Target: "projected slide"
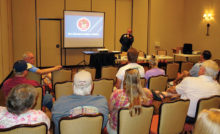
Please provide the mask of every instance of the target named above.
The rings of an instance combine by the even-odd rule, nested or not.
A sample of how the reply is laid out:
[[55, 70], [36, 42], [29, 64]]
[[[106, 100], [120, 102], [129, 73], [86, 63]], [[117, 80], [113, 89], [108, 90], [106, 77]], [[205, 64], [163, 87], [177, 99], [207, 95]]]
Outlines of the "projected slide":
[[103, 42], [104, 20], [104, 13], [96, 12], [89, 12], [71, 11], [64, 11], [64, 32], [65, 30], [64, 37], [64, 47], [67, 48], [87, 48], [102, 47], [104, 46]]

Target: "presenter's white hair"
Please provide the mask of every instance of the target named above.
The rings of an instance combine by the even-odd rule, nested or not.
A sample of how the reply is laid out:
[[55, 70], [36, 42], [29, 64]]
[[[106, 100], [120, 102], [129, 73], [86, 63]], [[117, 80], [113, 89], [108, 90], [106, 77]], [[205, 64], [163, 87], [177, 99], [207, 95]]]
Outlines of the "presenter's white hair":
[[82, 96], [91, 94], [92, 86], [92, 79], [91, 74], [87, 71], [83, 70], [79, 72], [74, 75], [74, 79], [73, 84], [74, 82], [73, 88], [74, 94], [78, 95], [82, 95]]

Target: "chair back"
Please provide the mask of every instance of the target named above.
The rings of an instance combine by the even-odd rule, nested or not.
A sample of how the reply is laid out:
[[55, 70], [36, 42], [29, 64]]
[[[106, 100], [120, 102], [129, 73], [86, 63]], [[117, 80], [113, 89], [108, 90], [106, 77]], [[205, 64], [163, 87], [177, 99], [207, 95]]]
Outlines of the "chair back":
[[193, 67], [193, 63], [191, 62], [182, 62], [181, 67], [181, 72], [185, 71], [184, 70], [188, 71]]
[[52, 72], [52, 77], [53, 89], [55, 84], [56, 83], [58, 82], [71, 81], [72, 77], [72, 71], [70, 70], [66, 70], [62, 69], [57, 71]]
[[33, 109], [40, 110], [42, 109], [43, 93], [43, 90], [41, 86], [37, 86], [39, 87], [35, 87], [35, 91], [36, 90], [38, 94], [37, 98], [36, 103], [33, 107]]
[[157, 50], [157, 55], [167, 55], [167, 50]]
[[167, 75], [169, 80], [172, 80], [176, 79], [178, 71], [179, 71], [179, 64], [177, 63], [169, 63], [167, 64], [166, 75]]
[[216, 96], [212, 96], [207, 98], [203, 98], [199, 99], [197, 106], [195, 118], [196, 116], [196, 119], [199, 113], [200, 112], [204, 109], [216, 108], [219, 109], [220, 107], [220, 95], [214, 95]]
[[92, 79], [95, 80], [96, 76], [96, 68], [90, 67], [87, 67], [83, 68], [79, 68], [78, 71], [85, 70], [91, 73]]
[[130, 116], [129, 109], [127, 108], [123, 108], [119, 109], [118, 116], [118, 128], [117, 130], [118, 134], [149, 134], [150, 130], [151, 120], [152, 122], [152, 117], [154, 109], [154, 107], [152, 106], [142, 106], [141, 111], [142, 112], [138, 115]]
[[98, 114], [96, 115], [80, 115], [72, 117], [65, 117], [61, 118], [59, 123], [60, 129], [60, 134], [101, 134], [102, 127], [103, 121], [103, 116], [102, 114]]
[[26, 78], [30, 80], [34, 80], [38, 82], [40, 85], [41, 83], [41, 79], [42, 81], [41, 76], [42, 75], [32, 72], [28, 71], [28, 73], [26, 77]]
[[92, 90], [92, 95], [102, 95], [106, 98], [107, 102], [110, 98], [112, 91], [113, 91], [114, 81], [113, 79], [98, 79], [100, 80], [95, 80], [93, 81], [94, 87], [93, 92]]
[[158, 128], [157, 130], [158, 134], [178, 134], [182, 132], [183, 130], [185, 121], [187, 114], [190, 101], [188, 100], [176, 100], [178, 101], [164, 103], [160, 105], [159, 112], [159, 119]]
[[141, 82], [141, 86], [143, 87], [146, 87], [146, 79], [143, 77], [140, 78]]
[[167, 86], [168, 77], [163, 75], [158, 75], [160, 76], [154, 76], [150, 77], [148, 81], [149, 89], [155, 90], [164, 91], [166, 90]]
[[115, 83], [116, 79], [116, 74], [118, 70], [118, 68], [113, 66], [104, 66], [106, 67], [102, 67], [101, 74], [101, 78], [104, 79], [102, 78], [113, 79]]
[[65, 82], [59, 82], [55, 83], [54, 89], [55, 95], [56, 100], [60, 98], [62, 96], [66, 96], [74, 94], [73, 93], [73, 82], [71, 81], [67, 81]]
[[46, 134], [48, 133], [48, 129], [46, 124], [44, 123], [41, 123], [37, 124], [27, 124], [17, 125], [9, 128], [1, 129], [0, 130], [0, 134]]

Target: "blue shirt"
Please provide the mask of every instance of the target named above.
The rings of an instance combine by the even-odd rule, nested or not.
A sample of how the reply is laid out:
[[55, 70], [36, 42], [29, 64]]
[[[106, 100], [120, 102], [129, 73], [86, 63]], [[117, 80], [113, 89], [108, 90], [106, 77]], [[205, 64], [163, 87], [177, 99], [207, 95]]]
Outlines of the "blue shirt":
[[192, 77], [198, 77], [198, 73], [200, 69], [200, 67], [202, 63], [199, 62], [197, 63], [193, 66], [189, 72]]
[[29, 63], [27, 63], [28, 67], [28, 71], [36, 73], [35, 72], [40, 68], [38, 68], [33, 65]]
[[52, 119], [55, 125], [55, 134], [59, 134], [59, 120], [63, 117], [70, 116], [70, 113], [72, 109], [77, 107], [80, 106], [93, 106], [99, 109], [99, 113], [102, 113], [104, 117], [103, 125], [103, 129], [106, 125], [108, 120], [108, 116], [109, 112], [108, 109], [107, 100], [102, 96], [94, 96], [90, 95], [86, 96], [74, 95], [74, 94], [70, 96], [64, 96], [58, 99], [53, 106], [52, 111]]

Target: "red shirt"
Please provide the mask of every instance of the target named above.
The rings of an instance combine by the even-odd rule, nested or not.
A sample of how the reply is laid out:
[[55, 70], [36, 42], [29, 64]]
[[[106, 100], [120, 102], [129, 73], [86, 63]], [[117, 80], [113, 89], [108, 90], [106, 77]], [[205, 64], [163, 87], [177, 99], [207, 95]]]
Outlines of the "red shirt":
[[3, 85], [2, 90], [5, 96], [6, 97], [7, 97], [12, 88], [17, 85], [22, 84], [27, 84], [35, 86], [40, 86], [40, 85], [37, 81], [31, 80], [29, 80], [24, 77], [15, 77], [17, 76], [14, 77], [9, 79], [5, 81]]

